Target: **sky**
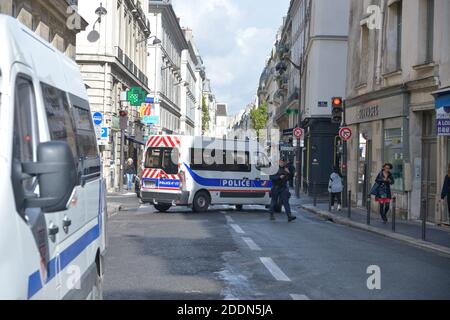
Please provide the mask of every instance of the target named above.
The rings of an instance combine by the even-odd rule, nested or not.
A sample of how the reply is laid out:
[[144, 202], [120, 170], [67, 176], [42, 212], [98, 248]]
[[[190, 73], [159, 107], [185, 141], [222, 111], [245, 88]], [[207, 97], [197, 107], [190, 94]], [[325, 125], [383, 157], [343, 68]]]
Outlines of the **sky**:
[[236, 114], [254, 100], [257, 91], [260, 76], [275, 39], [276, 34], [282, 23], [283, 16], [287, 14], [290, 0], [173, 0], [172, 2], [175, 12], [180, 19], [181, 27], [188, 27], [192, 29], [195, 43], [198, 48], [206, 66], [207, 77], [211, 79], [212, 88], [219, 103], [228, 103], [229, 114]]

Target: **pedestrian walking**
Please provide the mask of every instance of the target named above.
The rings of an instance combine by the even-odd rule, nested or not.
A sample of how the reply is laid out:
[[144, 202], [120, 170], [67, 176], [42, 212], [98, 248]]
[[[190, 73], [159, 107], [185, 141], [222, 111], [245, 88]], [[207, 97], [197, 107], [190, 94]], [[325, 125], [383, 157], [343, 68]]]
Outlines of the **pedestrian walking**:
[[447, 198], [448, 210], [449, 218], [450, 216], [450, 165], [449, 163], [447, 175], [445, 177], [442, 189], [441, 196], [441, 201], [442, 201], [446, 198]]
[[376, 199], [380, 206], [380, 214], [385, 224], [388, 222], [387, 215], [390, 209], [390, 203], [392, 199], [391, 186], [395, 181], [391, 172], [393, 168], [392, 164], [386, 163], [383, 167], [382, 171], [378, 174], [374, 185], [371, 191], [371, 194], [375, 195]]
[[337, 210], [340, 211], [342, 210], [341, 203], [341, 197], [343, 190], [343, 181], [342, 176], [338, 167], [337, 166], [333, 168], [333, 171], [330, 177], [328, 188], [328, 190], [331, 196], [331, 204], [332, 210], [335, 210], [335, 200], [337, 200]]
[[132, 186], [134, 177], [136, 174], [136, 170], [133, 159], [129, 158], [126, 164], [125, 172], [127, 177], [127, 189], [128, 191], [132, 190]]
[[271, 193], [272, 198], [271, 202], [270, 213], [271, 220], [275, 220], [275, 215], [274, 217], [275, 210], [280, 200], [284, 208], [288, 218], [288, 223], [296, 219], [296, 217], [292, 215], [291, 208], [289, 203], [289, 199], [291, 195], [289, 191], [288, 183], [290, 174], [289, 170], [287, 168], [287, 164], [286, 159], [281, 159], [279, 163], [279, 168], [278, 173], [269, 177], [272, 182], [272, 186]]

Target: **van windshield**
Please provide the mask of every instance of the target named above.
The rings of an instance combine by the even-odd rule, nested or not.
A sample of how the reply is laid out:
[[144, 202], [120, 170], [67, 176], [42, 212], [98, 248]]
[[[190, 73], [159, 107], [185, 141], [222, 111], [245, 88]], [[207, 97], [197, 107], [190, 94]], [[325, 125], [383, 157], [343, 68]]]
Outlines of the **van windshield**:
[[179, 153], [178, 149], [168, 148], [151, 148], [147, 149], [144, 166], [148, 169], [162, 169], [167, 174], [178, 174], [178, 153]]

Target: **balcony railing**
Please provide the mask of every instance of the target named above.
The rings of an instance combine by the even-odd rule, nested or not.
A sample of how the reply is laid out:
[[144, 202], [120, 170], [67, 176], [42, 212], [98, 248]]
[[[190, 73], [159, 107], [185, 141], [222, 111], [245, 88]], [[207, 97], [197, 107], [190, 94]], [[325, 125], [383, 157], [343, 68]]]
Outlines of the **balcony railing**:
[[126, 69], [134, 75], [143, 83], [148, 87], [148, 79], [145, 75], [133, 62], [127, 55], [123, 53], [123, 50], [119, 47], [118, 46], [117, 55], [117, 59], [119, 60], [121, 64], [125, 66]]

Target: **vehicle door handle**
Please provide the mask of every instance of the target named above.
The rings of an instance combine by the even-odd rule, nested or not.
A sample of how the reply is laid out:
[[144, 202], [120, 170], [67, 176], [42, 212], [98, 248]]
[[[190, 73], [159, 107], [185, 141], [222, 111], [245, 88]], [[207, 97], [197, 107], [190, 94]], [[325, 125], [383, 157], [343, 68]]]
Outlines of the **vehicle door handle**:
[[53, 223], [52, 222], [48, 228], [48, 233], [50, 237], [54, 237], [55, 235], [59, 233], [59, 227]]
[[63, 228], [66, 233], [68, 232], [69, 228], [72, 224], [72, 221], [66, 216], [63, 220]]

